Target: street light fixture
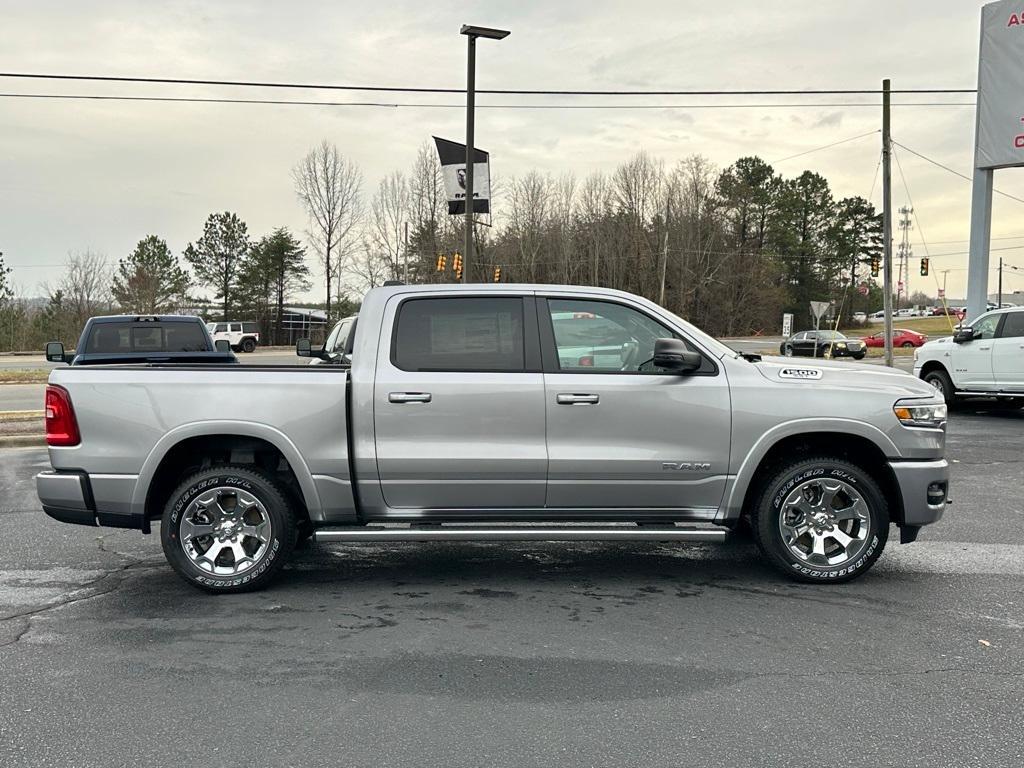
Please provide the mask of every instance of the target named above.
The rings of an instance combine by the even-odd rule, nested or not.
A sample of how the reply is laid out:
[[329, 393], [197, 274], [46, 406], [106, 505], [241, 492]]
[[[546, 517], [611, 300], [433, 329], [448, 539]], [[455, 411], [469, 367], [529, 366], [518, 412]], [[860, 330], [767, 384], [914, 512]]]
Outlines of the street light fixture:
[[465, 234], [462, 282], [467, 282], [474, 258], [473, 210], [474, 206], [474, 163], [475, 157], [474, 140], [475, 84], [475, 61], [476, 39], [479, 37], [501, 41], [511, 33], [505, 30], [469, 25], [462, 25], [460, 33], [467, 36], [468, 47], [467, 80], [466, 156], [465, 175], [466, 196], [465, 201]]

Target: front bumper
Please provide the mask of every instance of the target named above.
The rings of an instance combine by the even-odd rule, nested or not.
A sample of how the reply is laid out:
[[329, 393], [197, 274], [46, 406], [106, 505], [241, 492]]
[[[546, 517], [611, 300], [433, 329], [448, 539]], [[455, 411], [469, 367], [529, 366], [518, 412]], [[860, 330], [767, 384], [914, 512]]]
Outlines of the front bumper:
[[131, 493], [137, 477], [127, 475], [98, 475], [92, 478], [87, 473], [78, 471], [43, 471], [36, 476], [37, 492], [44, 513], [61, 522], [85, 525], [137, 529], [149, 532], [148, 521], [143, 516], [131, 513]]
[[944, 459], [919, 461], [892, 461], [889, 465], [896, 479], [900, 492], [902, 503], [902, 519], [894, 519], [900, 526], [917, 527], [934, 523], [941, 519], [949, 500], [949, 463]]

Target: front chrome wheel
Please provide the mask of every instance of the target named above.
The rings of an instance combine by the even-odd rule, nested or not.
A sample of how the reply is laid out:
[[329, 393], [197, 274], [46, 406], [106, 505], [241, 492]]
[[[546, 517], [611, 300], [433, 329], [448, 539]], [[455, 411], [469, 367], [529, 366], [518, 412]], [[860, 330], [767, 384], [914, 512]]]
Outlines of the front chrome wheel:
[[210, 574], [228, 576], [244, 573], [257, 564], [265, 554], [272, 537], [272, 524], [267, 510], [257, 497], [245, 490], [225, 486], [207, 490], [197, 496], [189, 505], [181, 518], [179, 538], [183, 551], [195, 566]]
[[850, 483], [833, 478], [813, 478], [797, 485], [786, 496], [778, 519], [781, 538], [789, 552], [801, 561], [810, 565], [830, 567], [842, 565], [859, 557], [868, 546], [871, 523], [867, 503], [859, 491]]

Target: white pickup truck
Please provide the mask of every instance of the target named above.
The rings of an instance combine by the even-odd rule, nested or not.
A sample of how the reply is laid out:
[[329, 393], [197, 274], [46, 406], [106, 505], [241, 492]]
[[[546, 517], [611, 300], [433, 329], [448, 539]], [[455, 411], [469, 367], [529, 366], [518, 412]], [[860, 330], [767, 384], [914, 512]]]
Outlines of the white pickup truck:
[[953, 336], [938, 339], [928, 342], [917, 349], [914, 356], [914, 374], [929, 383], [942, 394], [948, 405], [963, 396], [995, 397], [1010, 404], [1024, 405], [1024, 306], [992, 310], [982, 315], [973, 322], [959, 327]]

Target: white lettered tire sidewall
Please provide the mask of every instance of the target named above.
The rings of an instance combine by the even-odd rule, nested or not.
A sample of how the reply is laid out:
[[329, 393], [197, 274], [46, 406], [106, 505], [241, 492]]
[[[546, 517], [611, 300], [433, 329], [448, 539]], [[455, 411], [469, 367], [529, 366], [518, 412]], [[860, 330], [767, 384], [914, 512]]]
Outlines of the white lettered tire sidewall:
[[[167, 561], [181, 577], [196, 587], [211, 592], [243, 592], [262, 588], [274, 577], [290, 556], [296, 542], [296, 527], [295, 514], [285, 492], [272, 480], [261, 472], [242, 467], [224, 466], [201, 471], [191, 475], [170, 495], [162, 516], [161, 541]], [[237, 488], [255, 496], [265, 508], [271, 523], [271, 538], [264, 553], [252, 567], [239, 574], [221, 575], [209, 573], [195, 565], [185, 553], [179, 540], [179, 531], [182, 517], [192, 501], [207, 489], [218, 488]]]
[[[777, 473], [764, 485], [753, 512], [753, 526], [759, 547], [770, 562], [790, 577], [800, 581], [819, 583], [833, 583], [849, 581], [866, 573], [880, 556], [887, 542], [890, 519], [886, 500], [878, 484], [863, 468], [842, 460], [823, 457], [792, 463]], [[802, 482], [819, 477], [823, 479], [834, 478], [847, 483], [860, 493], [868, 507], [869, 517], [868, 545], [853, 561], [830, 566], [821, 566], [804, 562], [790, 551], [783, 540], [778, 526], [784, 500], [792, 489]]]

